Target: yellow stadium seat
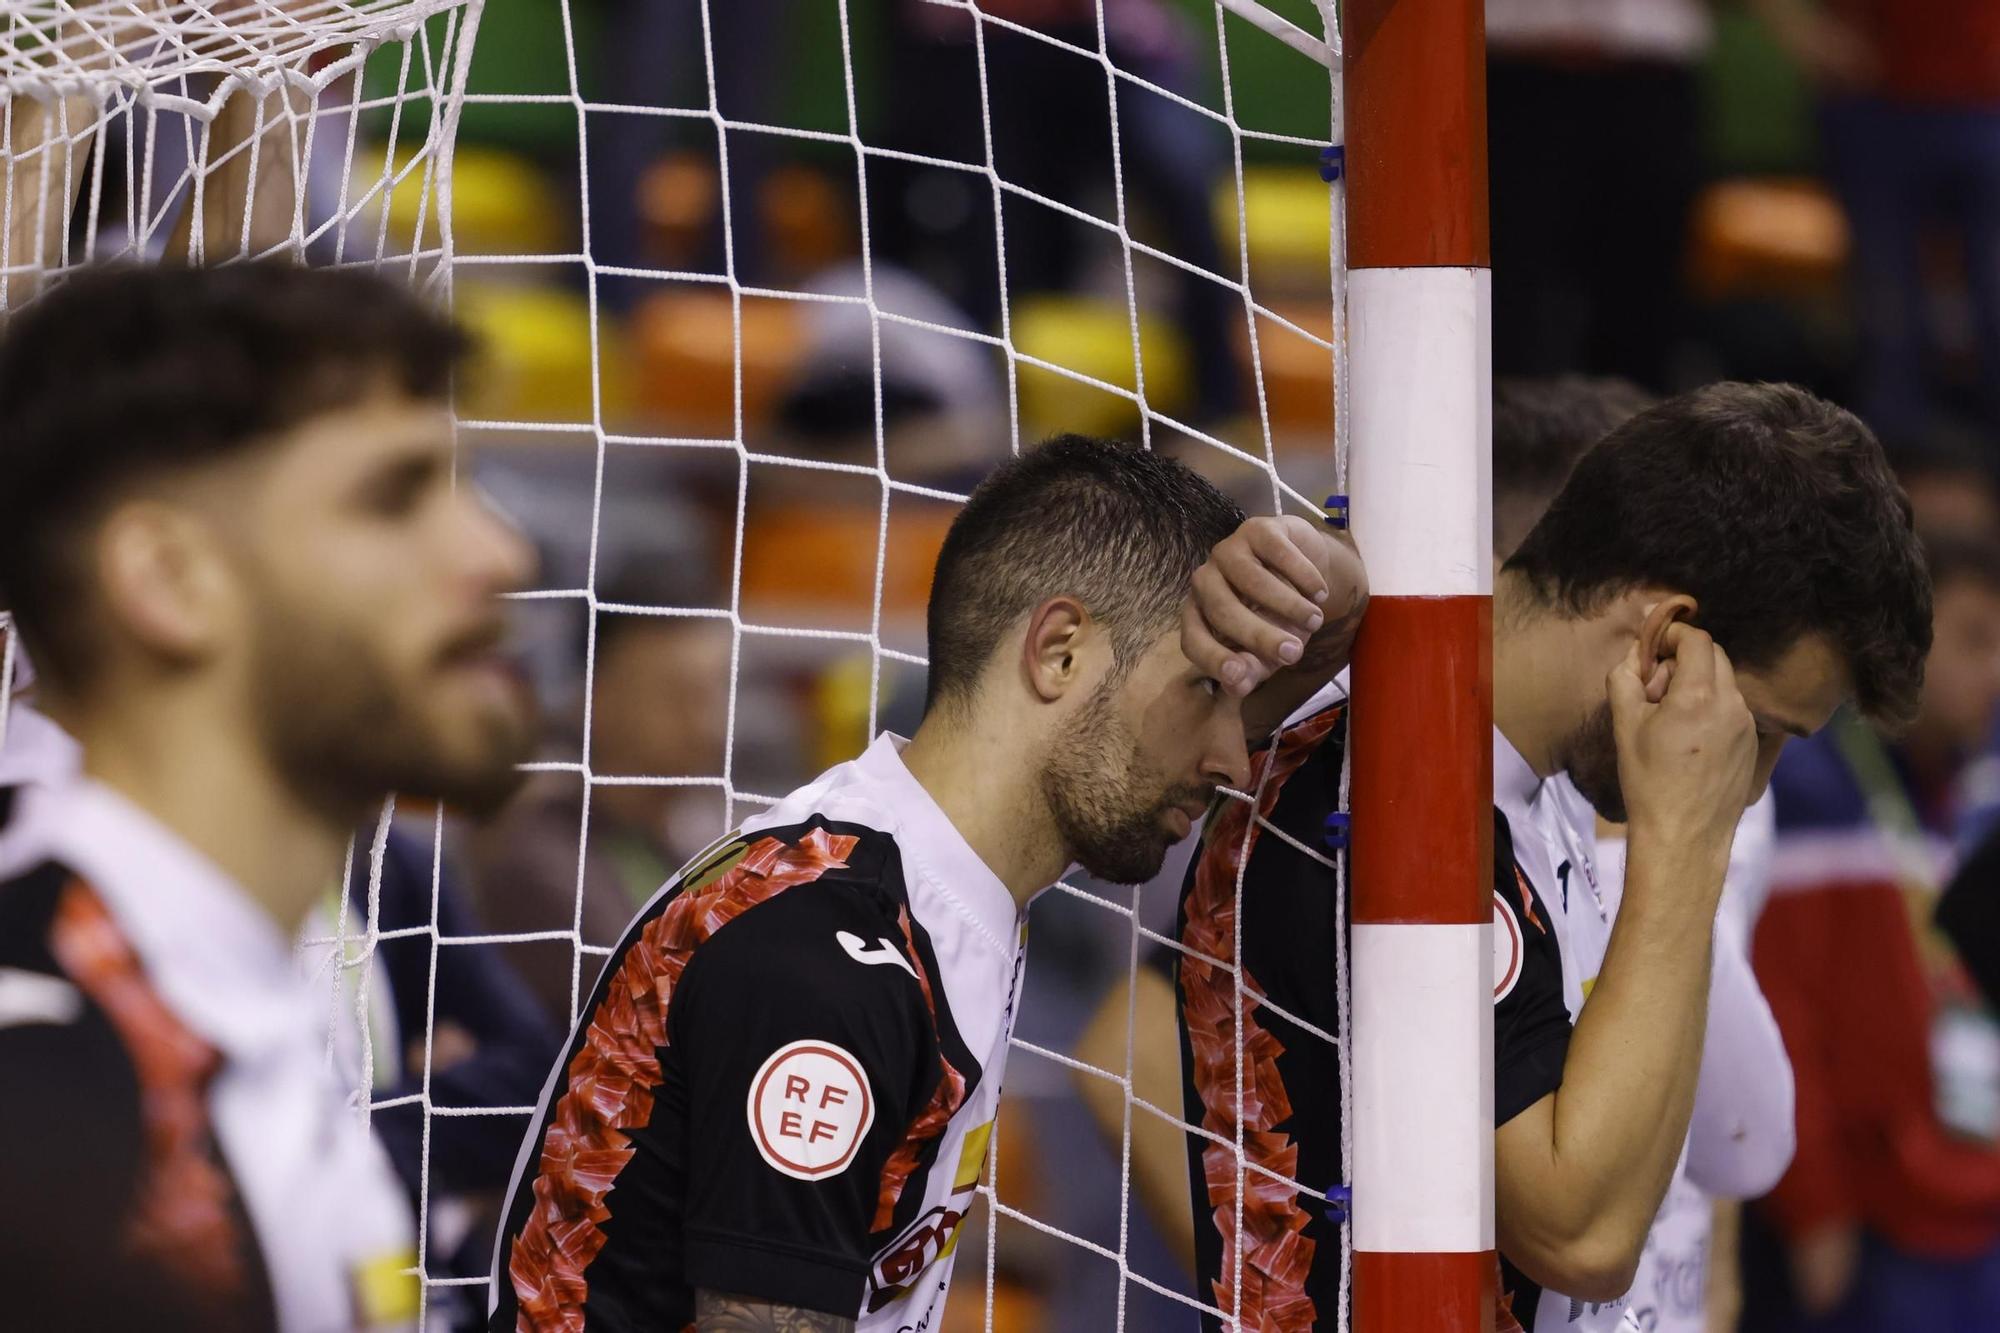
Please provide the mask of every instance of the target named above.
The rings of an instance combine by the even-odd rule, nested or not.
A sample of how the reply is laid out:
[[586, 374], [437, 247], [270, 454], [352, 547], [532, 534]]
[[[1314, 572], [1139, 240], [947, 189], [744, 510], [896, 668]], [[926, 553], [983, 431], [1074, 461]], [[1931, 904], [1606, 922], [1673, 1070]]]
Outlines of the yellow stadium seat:
[[[1315, 294], [1329, 292], [1329, 247], [1332, 193], [1315, 168], [1253, 167], [1244, 171], [1242, 219], [1248, 238], [1253, 285], [1261, 298], [1280, 292]], [[1215, 188], [1213, 207], [1217, 239], [1228, 269], [1233, 273], [1238, 252], [1238, 201], [1234, 179], [1226, 177]]]
[[[560, 200], [544, 174], [527, 158], [499, 149], [463, 143], [455, 153], [452, 180], [453, 235], [457, 254], [562, 254], [575, 248], [571, 233], [574, 205]], [[436, 192], [424, 190], [428, 166], [417, 166], [389, 191], [389, 236], [392, 247], [407, 248], [414, 243], [420, 208], [425, 218], [425, 245], [436, 246], [439, 236]], [[355, 200], [382, 182], [384, 154], [379, 146], [356, 153], [350, 193]], [[412, 155], [408, 151], [398, 153], [396, 171], [407, 167]]]
[[[1011, 336], [1017, 351], [1130, 392], [1136, 385], [1130, 318], [1123, 304], [1063, 295], [1037, 295], [1014, 302]], [[1138, 408], [1132, 400], [1042, 367], [1022, 363], [1019, 370], [1019, 398], [1024, 427], [1036, 436], [1065, 430], [1109, 436], [1129, 434], [1138, 426]], [[1140, 332], [1147, 402], [1156, 410], [1176, 414], [1189, 400], [1189, 355], [1184, 338], [1166, 321], [1142, 316]]]
[[[584, 294], [552, 286], [531, 286], [461, 277], [454, 286], [455, 311], [478, 341], [477, 357], [461, 389], [459, 409], [467, 417], [486, 420], [585, 422], [593, 421], [590, 315]], [[614, 423], [630, 414], [630, 377], [625, 341], [609, 317], [600, 320], [598, 348], [605, 421]]]

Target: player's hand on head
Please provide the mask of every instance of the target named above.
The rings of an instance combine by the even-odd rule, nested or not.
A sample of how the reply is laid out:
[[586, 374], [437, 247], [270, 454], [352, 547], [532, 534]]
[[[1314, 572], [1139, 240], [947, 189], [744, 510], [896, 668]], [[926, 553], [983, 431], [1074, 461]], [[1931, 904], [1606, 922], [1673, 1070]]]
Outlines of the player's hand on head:
[[1636, 640], [1624, 660], [1609, 673], [1608, 688], [1620, 778], [1630, 823], [1678, 840], [1719, 839], [1724, 852], [1750, 796], [1757, 749], [1755, 723], [1740, 691], [1729, 655], [1704, 631], [1685, 623], [1669, 624], [1660, 638], [1659, 662], [1647, 663]]
[[1183, 617], [1182, 647], [1190, 661], [1237, 697], [1247, 696], [1273, 675], [1299, 663], [1328, 624], [1329, 614], [1344, 620], [1365, 596], [1365, 583], [1353, 548], [1322, 527], [1297, 516], [1251, 517], [1212, 550], [1209, 559], [1196, 571]]

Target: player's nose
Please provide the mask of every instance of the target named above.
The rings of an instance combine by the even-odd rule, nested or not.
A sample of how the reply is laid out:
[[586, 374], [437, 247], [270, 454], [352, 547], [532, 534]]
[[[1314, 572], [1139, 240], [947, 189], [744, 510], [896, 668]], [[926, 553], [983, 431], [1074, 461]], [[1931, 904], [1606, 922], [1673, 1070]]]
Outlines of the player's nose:
[[507, 592], [525, 587], [535, 571], [537, 562], [534, 548], [519, 528], [483, 491], [470, 488], [462, 494], [460, 549], [474, 578], [485, 588], [493, 592]]
[[1208, 783], [1242, 790], [1248, 786], [1250, 761], [1239, 717], [1230, 721], [1227, 725], [1212, 729], [1210, 741], [1202, 766], [1202, 778]]

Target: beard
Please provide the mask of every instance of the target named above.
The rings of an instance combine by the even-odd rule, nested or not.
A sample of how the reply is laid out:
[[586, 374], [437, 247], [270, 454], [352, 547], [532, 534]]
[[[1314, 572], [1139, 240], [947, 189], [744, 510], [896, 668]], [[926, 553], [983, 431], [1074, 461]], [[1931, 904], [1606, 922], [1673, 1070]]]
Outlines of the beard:
[[1625, 823], [1628, 815], [1619, 774], [1617, 748], [1609, 700], [1601, 703], [1569, 736], [1558, 751], [1561, 769], [1566, 772], [1572, 783], [1603, 819], [1613, 823]]
[[[517, 766], [529, 758], [535, 741], [531, 709], [493, 710], [453, 726], [421, 697], [419, 683], [402, 684], [361, 635], [303, 616], [268, 609], [260, 620], [255, 668], [255, 720], [279, 774], [311, 803], [350, 818], [393, 792], [435, 800], [478, 818], [496, 812], [525, 780]], [[454, 657], [497, 641], [497, 631], [489, 625], [452, 643], [426, 666], [426, 672], [445, 670]]]
[[1092, 876], [1115, 884], [1141, 884], [1157, 874], [1174, 839], [1163, 823], [1168, 812], [1178, 805], [1207, 801], [1213, 789], [1201, 783], [1168, 787], [1141, 753], [1135, 738], [1113, 714], [1114, 687], [1107, 681], [1086, 706], [1074, 729], [1046, 763], [1042, 786], [1059, 834], [1072, 857]]

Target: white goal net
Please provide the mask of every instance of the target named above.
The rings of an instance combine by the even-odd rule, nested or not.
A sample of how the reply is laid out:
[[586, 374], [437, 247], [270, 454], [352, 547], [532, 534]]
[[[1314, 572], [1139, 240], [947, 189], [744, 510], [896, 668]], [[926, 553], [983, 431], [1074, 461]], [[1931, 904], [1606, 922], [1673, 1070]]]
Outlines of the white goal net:
[[[1187, 460], [1256, 512], [1315, 510], [1344, 488], [1339, 28], [1322, 0], [0, 0], [0, 310], [19, 305], [76, 265], [114, 256], [390, 265], [451, 303], [482, 343], [457, 402], [463, 465], [538, 543], [542, 573], [515, 606], [551, 724], [521, 806], [487, 829], [394, 804], [356, 838], [348, 892], [332, 895], [301, 955], [329, 994], [328, 1054], [408, 1175], [421, 1211], [419, 1270], [426, 1328], [466, 1327], [484, 1307], [494, 1204], [553, 1050], [628, 914], [686, 855], [886, 728], [909, 733], [921, 700], [928, 569], [956, 506], [994, 463], [1056, 431], [1133, 436]], [[1218, 1137], [1182, 1121], [1179, 1081], [1148, 1081], [1164, 1034], [1129, 997], [1109, 1054], [1085, 1047], [1096, 1010], [1174, 952], [1180, 859], [1138, 891], [1073, 880], [1035, 905], [1026, 996], [999, 1129], [960, 1249], [948, 1329], [1158, 1329], [1233, 1310], [1188, 1275], [1168, 1202], [1149, 1193], [1132, 1148], [1150, 1125]], [[518, 1040], [490, 1026], [492, 962], [551, 1027]], [[11, 641], [0, 677], [0, 729], [17, 684]]]

